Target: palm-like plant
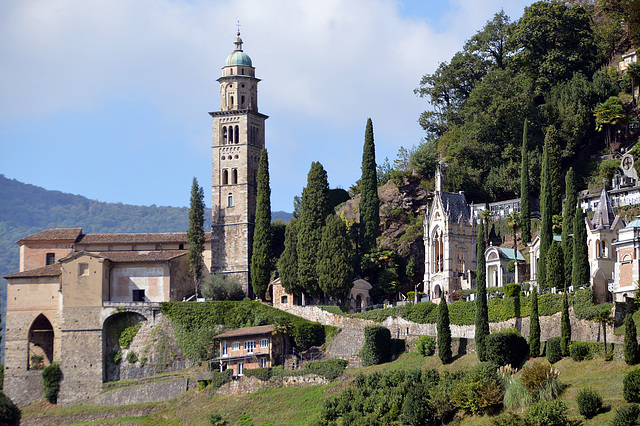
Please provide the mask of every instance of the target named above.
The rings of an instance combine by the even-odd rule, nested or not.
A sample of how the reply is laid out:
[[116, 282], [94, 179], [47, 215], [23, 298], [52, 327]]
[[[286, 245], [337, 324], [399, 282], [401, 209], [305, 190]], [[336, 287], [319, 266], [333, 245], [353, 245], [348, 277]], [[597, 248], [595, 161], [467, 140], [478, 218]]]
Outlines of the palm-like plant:
[[611, 149], [611, 136], [616, 126], [623, 126], [629, 124], [632, 118], [625, 111], [621, 99], [616, 96], [612, 96], [603, 103], [597, 105], [594, 110], [594, 115], [596, 119], [596, 130], [599, 132], [605, 129], [608, 131], [605, 134], [605, 141], [608, 149]]
[[508, 222], [508, 226], [512, 229], [513, 235], [513, 239], [514, 257], [516, 249], [517, 251], [517, 246], [516, 231], [519, 230], [521, 217], [520, 213], [514, 211], [510, 213], [506, 216]]
[[606, 329], [607, 325], [613, 324], [613, 318], [611, 314], [611, 309], [603, 308], [594, 316], [593, 321], [597, 322], [598, 324], [602, 326], [603, 331], [604, 349], [604, 354], [606, 359], [607, 353], [607, 346]]

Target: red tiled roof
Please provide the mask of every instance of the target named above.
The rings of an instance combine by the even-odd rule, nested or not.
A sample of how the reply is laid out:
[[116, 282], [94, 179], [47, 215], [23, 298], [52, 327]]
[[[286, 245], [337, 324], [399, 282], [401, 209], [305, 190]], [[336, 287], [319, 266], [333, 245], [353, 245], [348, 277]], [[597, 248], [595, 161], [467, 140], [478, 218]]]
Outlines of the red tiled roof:
[[241, 336], [258, 335], [272, 333], [275, 328], [274, 325], [268, 325], [264, 326], [260, 326], [243, 328], [229, 331], [215, 336], [216, 339], [220, 338], [237, 337]]
[[[119, 234], [85, 234], [76, 242], [79, 244], [112, 244], [135, 243], [187, 243], [187, 233], [121, 233]], [[211, 241], [211, 233], [207, 232], [205, 235], [205, 241]]]
[[60, 262], [55, 264], [49, 265], [35, 269], [20, 272], [4, 276], [5, 279], [22, 278], [47, 277], [61, 276], [61, 266]]
[[48, 229], [29, 236], [23, 238], [17, 241], [18, 244], [31, 241], [61, 241], [59, 240], [68, 241], [76, 241], [78, 237], [82, 234], [82, 228], [58, 228], [54, 229]]
[[86, 252], [87, 255], [96, 255], [110, 260], [113, 262], [119, 262], [123, 263], [130, 262], [155, 262], [168, 261], [185, 255], [189, 252], [186, 250], [161, 250], [159, 251], [112, 251], [92, 253], [90, 252]]

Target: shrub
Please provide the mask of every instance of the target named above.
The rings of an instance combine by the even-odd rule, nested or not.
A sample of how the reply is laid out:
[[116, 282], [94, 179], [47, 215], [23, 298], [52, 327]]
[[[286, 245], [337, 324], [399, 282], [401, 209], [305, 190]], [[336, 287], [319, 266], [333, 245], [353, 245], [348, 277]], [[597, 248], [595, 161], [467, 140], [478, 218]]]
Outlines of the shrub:
[[538, 391], [537, 400], [540, 401], [550, 401], [554, 400], [560, 396], [565, 389], [565, 385], [561, 383], [556, 372], [556, 373], [551, 375], [546, 382], [542, 385]]
[[509, 297], [514, 297], [519, 296], [521, 289], [521, 288], [520, 284], [514, 283], [510, 283], [512, 284], [507, 284], [505, 287], [505, 295]]
[[325, 339], [325, 329], [320, 323], [314, 322], [313, 323], [305, 321], [295, 321], [293, 325], [292, 336], [297, 347], [301, 350], [306, 350], [313, 346], [319, 346], [323, 344]]
[[564, 388], [558, 379], [559, 373], [549, 365], [543, 362], [537, 362], [528, 366], [523, 369], [520, 378], [523, 385], [535, 400], [548, 400], [560, 394]]
[[115, 364], [119, 364], [122, 360], [122, 351], [120, 348], [119, 350], [114, 353], [113, 353], [112, 357], [113, 361]]
[[125, 328], [120, 332], [118, 342], [121, 348], [129, 349], [131, 343], [142, 325], [142, 322], [137, 323]]
[[615, 414], [611, 422], [611, 426], [635, 426], [639, 424], [638, 419], [640, 416], [640, 405], [636, 404], [629, 404], [620, 408]]
[[589, 342], [575, 341], [570, 344], [570, 354], [572, 359], [577, 362], [589, 359], [593, 358], [592, 357]]
[[627, 402], [640, 402], [640, 368], [636, 368], [625, 375], [623, 382], [623, 393], [624, 397]]
[[133, 364], [137, 362], [138, 360], [138, 358], [134, 351], [132, 351], [128, 353], [127, 358], [126, 358], [129, 363]]
[[626, 317], [624, 323], [625, 332], [624, 337], [624, 357], [627, 364], [632, 365], [637, 364], [640, 360], [640, 353], [637, 340], [637, 332], [635, 322], [633, 318], [633, 314], [629, 313]]
[[327, 360], [312, 362], [308, 363], [305, 367], [305, 369], [311, 372], [320, 376], [324, 377], [329, 380], [333, 380], [342, 375], [345, 369], [348, 364], [348, 360], [338, 359], [327, 359]]
[[552, 337], [547, 341], [546, 346], [546, 357], [549, 363], [553, 364], [557, 362], [562, 358], [561, 341], [561, 337]]
[[580, 390], [576, 398], [576, 400], [580, 414], [588, 419], [594, 417], [601, 410], [603, 403], [603, 399], [598, 392], [590, 388], [586, 388]]
[[228, 422], [224, 420], [223, 416], [219, 414], [211, 414], [209, 420], [209, 425], [212, 426], [227, 426]]
[[44, 357], [39, 355], [32, 355], [30, 358], [30, 369], [33, 370], [42, 370], [44, 367]]
[[569, 424], [567, 416], [567, 408], [563, 401], [557, 400], [551, 401], [544, 401], [533, 404], [525, 413], [525, 417], [528, 423], [532, 426], [564, 426]]
[[19, 425], [20, 423], [21, 413], [18, 407], [12, 402], [10, 398], [0, 391], [0, 423], [10, 425]]
[[364, 331], [365, 337], [365, 342], [360, 354], [364, 366], [379, 364], [388, 360], [391, 342], [391, 333], [386, 327], [380, 326], [367, 326]]
[[452, 403], [456, 406], [472, 414], [483, 413], [492, 413], [503, 404], [502, 390], [497, 372], [496, 365], [488, 362], [482, 362], [465, 374], [461, 380], [456, 381], [451, 390], [450, 394]]
[[272, 374], [272, 370], [269, 366], [264, 368], [248, 369], [244, 369], [243, 374], [248, 377], [255, 377], [261, 381], [267, 381], [271, 378]]
[[417, 340], [416, 347], [417, 351], [423, 356], [430, 356], [434, 355], [436, 346], [435, 340], [432, 336], [424, 335]]
[[241, 285], [234, 279], [226, 277], [220, 274], [210, 274], [204, 281], [202, 285], [202, 293], [205, 298], [216, 300], [233, 301], [243, 300], [244, 296]]
[[202, 381], [198, 381], [197, 386], [198, 391], [202, 391], [203, 390], [209, 385], [210, 381], [206, 380], [200, 380]]
[[523, 410], [534, 402], [534, 400], [531, 394], [523, 384], [519, 378], [509, 377], [505, 384], [505, 391], [503, 403], [505, 408], [513, 410]]
[[486, 337], [485, 352], [487, 361], [492, 362], [499, 366], [510, 364], [516, 368], [528, 354], [529, 347], [525, 339], [518, 333], [512, 330], [507, 330], [491, 334]]
[[60, 368], [58, 364], [55, 363], [43, 369], [42, 374], [42, 379], [44, 394], [45, 398], [52, 404], [56, 404], [59, 391], [59, 384], [61, 377], [61, 372]]
[[527, 422], [524, 418], [517, 414], [512, 412], [506, 412], [494, 418], [490, 421], [492, 426], [529, 426]]
[[428, 394], [422, 386], [418, 386], [410, 388], [403, 401], [402, 416], [403, 424], [406, 424], [414, 426], [419, 426], [431, 423], [433, 422], [434, 411], [430, 404], [429, 405]]
[[211, 385], [213, 392], [219, 388], [230, 381], [231, 381], [232, 377], [233, 371], [234, 370], [228, 369], [221, 372], [217, 371], [212, 372]]

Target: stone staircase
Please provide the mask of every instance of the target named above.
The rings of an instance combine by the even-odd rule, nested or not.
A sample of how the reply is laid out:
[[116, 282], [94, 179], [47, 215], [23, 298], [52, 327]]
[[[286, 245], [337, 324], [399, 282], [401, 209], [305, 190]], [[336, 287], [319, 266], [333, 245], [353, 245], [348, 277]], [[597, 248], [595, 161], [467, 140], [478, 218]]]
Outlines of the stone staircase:
[[349, 327], [347, 328], [343, 328], [341, 332], [332, 339], [325, 352], [328, 358], [339, 358], [347, 360], [349, 363], [348, 367], [360, 367], [362, 364], [359, 354], [364, 344], [364, 327]]

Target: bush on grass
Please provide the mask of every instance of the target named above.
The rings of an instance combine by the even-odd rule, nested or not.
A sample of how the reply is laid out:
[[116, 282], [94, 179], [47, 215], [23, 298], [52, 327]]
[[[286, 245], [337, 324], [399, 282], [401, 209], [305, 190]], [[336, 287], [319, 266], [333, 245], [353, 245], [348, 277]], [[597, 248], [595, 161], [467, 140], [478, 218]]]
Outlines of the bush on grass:
[[556, 399], [552, 401], [543, 401], [533, 404], [524, 415], [529, 425], [534, 426], [566, 426], [569, 422], [567, 416], [567, 408], [564, 402]]
[[492, 362], [499, 366], [510, 364], [513, 368], [519, 366], [523, 359], [528, 355], [529, 347], [525, 339], [515, 330], [506, 330], [495, 333], [493, 333], [486, 337], [486, 355], [487, 361]]
[[580, 414], [589, 419], [597, 415], [602, 408], [603, 404], [603, 399], [598, 392], [591, 388], [585, 388], [580, 390], [576, 398], [576, 400]]
[[611, 422], [611, 426], [635, 426], [639, 424], [638, 419], [640, 416], [640, 405], [633, 403], [624, 406], [617, 410]]
[[348, 364], [348, 361], [343, 359], [327, 359], [327, 360], [311, 362], [306, 365], [305, 369], [313, 373], [323, 377], [329, 380], [333, 380], [342, 375], [345, 369]]
[[416, 348], [419, 353], [423, 356], [430, 356], [434, 355], [436, 347], [436, 343], [433, 337], [427, 335], [423, 335], [417, 340], [416, 344]]
[[581, 341], [573, 341], [570, 346], [570, 355], [573, 360], [577, 362], [590, 359], [593, 357], [591, 352], [589, 343]]
[[626, 401], [636, 403], [640, 402], [640, 368], [636, 368], [625, 375], [623, 382], [623, 394]]
[[388, 361], [391, 343], [391, 335], [388, 328], [374, 325], [365, 327], [365, 340], [364, 345], [360, 353], [361, 358], [364, 366], [375, 365]]
[[553, 364], [557, 362], [562, 359], [561, 342], [561, 337], [552, 337], [547, 341], [546, 346], [546, 357], [549, 363]]

